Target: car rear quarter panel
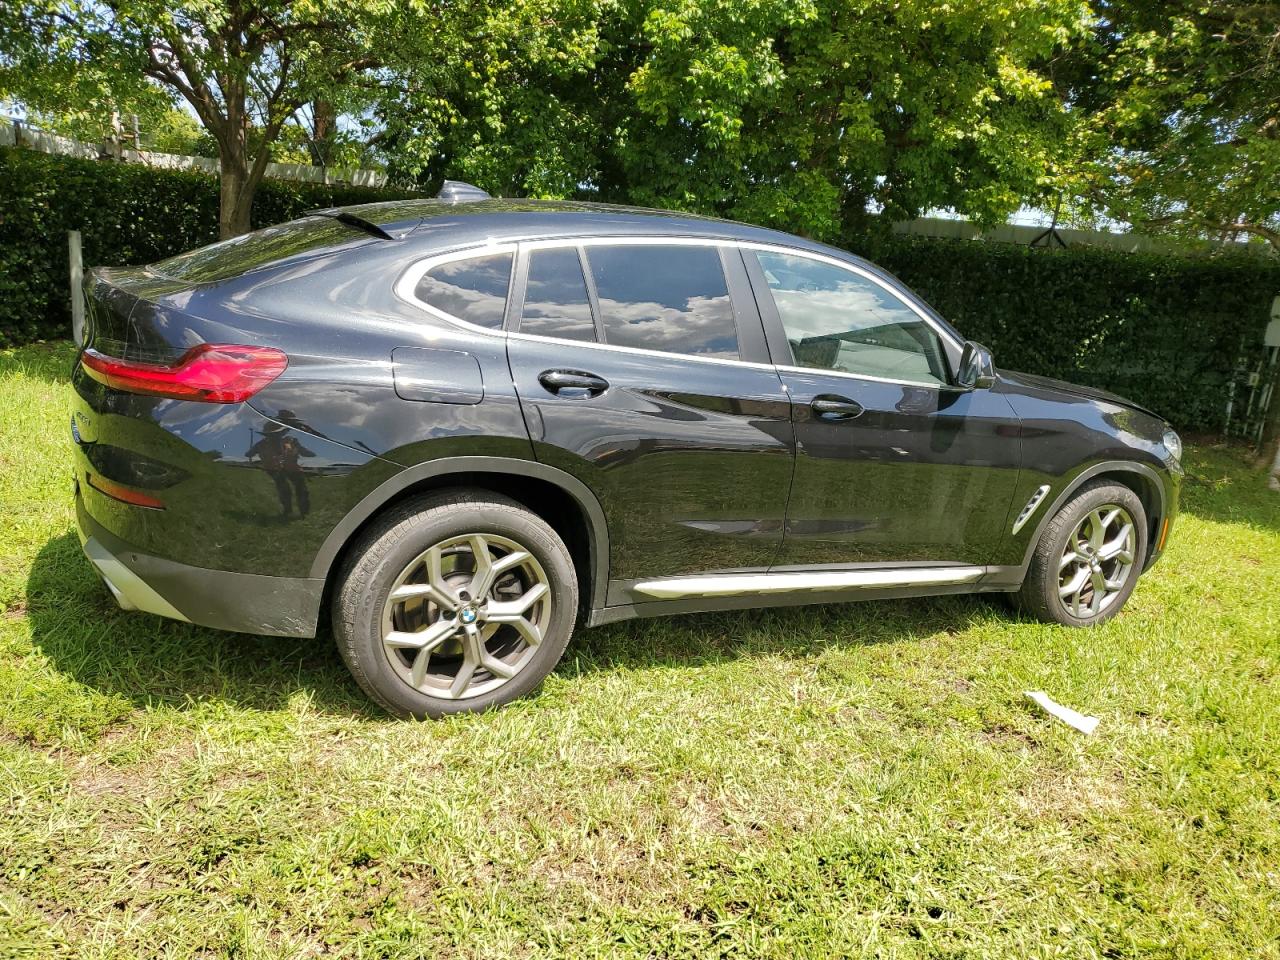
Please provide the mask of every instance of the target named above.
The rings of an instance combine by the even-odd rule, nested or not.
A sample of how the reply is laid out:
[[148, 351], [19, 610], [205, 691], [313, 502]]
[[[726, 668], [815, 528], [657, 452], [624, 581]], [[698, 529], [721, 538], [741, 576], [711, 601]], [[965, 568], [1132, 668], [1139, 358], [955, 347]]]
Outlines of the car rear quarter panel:
[[[196, 566], [286, 577], [307, 577], [324, 541], [358, 503], [406, 466], [435, 458], [480, 455], [531, 458], [530, 443], [514, 393], [501, 337], [471, 336], [425, 317], [419, 308], [396, 300], [391, 286], [401, 270], [424, 253], [405, 243], [371, 244], [199, 287], [133, 272], [128, 279], [129, 344], [135, 359], [172, 357], [198, 342], [244, 343], [281, 349], [291, 358], [286, 373], [246, 404], [212, 405], [130, 395], [107, 389], [80, 370], [76, 373], [77, 469], [87, 511], [107, 529], [142, 552]], [[392, 352], [399, 347], [421, 348], [444, 361], [464, 351], [483, 382], [483, 403], [430, 402], [399, 397], [393, 381]], [[122, 504], [87, 486], [88, 473], [140, 460], [174, 467], [166, 472], [163, 512]]]
[[[314, 434], [404, 466], [448, 456], [532, 457], [529, 439], [512, 384], [503, 337], [467, 331], [428, 316], [421, 308], [398, 299], [392, 290], [395, 280], [406, 267], [428, 253], [418, 245], [398, 244], [388, 251], [370, 250], [325, 265], [323, 282], [317, 282], [307, 264], [285, 271], [231, 299], [230, 308], [243, 311], [243, 325], [278, 334], [277, 345], [291, 356], [288, 370], [250, 402], [260, 412]], [[463, 379], [473, 386], [478, 369], [479, 389], [436, 395], [434, 402], [422, 391], [396, 390], [393, 353], [397, 353], [402, 371], [413, 364], [420, 383], [434, 379], [443, 385]]]
[[[78, 369], [73, 378], [74, 467], [86, 510], [103, 527], [140, 552], [198, 567], [284, 577], [305, 577], [326, 535], [360, 500], [362, 490], [380, 483], [400, 468], [371, 455], [271, 421], [245, 404], [216, 405], [134, 395], [109, 390]], [[124, 504], [95, 489], [90, 479], [101, 476], [158, 497], [166, 506], [162, 511]], [[273, 449], [296, 451], [296, 456], [272, 456]]]

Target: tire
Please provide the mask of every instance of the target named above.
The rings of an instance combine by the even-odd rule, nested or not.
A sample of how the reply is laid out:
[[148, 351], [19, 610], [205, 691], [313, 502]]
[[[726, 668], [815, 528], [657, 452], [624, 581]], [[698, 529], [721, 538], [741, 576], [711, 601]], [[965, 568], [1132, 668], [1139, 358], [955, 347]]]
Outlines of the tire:
[[[557, 533], [542, 519], [506, 497], [487, 491], [449, 490], [424, 495], [395, 506], [361, 534], [345, 555], [332, 603], [333, 628], [339, 652], [359, 686], [377, 703], [396, 716], [420, 718], [481, 711], [512, 701], [532, 691], [556, 666], [572, 635], [578, 604], [578, 581], [570, 553]], [[484, 589], [482, 557], [488, 557], [492, 571], [485, 596], [471, 597], [470, 588]]]
[[[1042, 621], [1077, 627], [1096, 626], [1116, 616], [1136, 587], [1146, 553], [1148, 533], [1147, 520], [1141, 500], [1131, 489], [1118, 483], [1099, 480], [1085, 485], [1058, 511], [1042, 532], [1017, 599], [1020, 610]], [[1096, 518], [1106, 520], [1117, 507], [1120, 511], [1103, 529], [1103, 537], [1094, 536]], [[1133, 534], [1121, 544], [1121, 535], [1127, 521]], [[1111, 560], [1104, 556], [1119, 543], [1120, 549]], [[1062, 595], [1079, 582], [1079, 590]], [[1125, 568], [1124, 557], [1130, 558]]]

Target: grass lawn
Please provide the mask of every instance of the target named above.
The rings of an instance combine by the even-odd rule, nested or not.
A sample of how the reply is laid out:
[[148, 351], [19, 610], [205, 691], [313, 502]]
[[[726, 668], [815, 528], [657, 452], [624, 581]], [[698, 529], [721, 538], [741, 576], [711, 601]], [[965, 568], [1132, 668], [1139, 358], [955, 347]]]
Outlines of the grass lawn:
[[[368, 708], [326, 638], [306, 642], [227, 634], [118, 610], [79, 552], [70, 501], [66, 377], [72, 353], [62, 344], [0, 354], [0, 956], [773, 957], [1280, 957], [1280, 498], [1230, 450], [1190, 449], [1183, 513], [1169, 550], [1116, 621], [1089, 633], [1019, 621], [994, 602], [972, 598], [859, 604], [642, 621], [582, 632], [538, 696], [492, 714], [418, 724], [393, 721]], [[1091, 738], [1051, 721], [1021, 697], [1036, 688], [1103, 721]]]

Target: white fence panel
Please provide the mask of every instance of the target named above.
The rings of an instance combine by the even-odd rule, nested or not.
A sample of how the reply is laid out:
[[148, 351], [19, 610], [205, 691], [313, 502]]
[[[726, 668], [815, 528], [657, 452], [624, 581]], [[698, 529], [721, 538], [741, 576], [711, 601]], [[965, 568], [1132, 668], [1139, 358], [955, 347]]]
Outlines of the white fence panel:
[[[0, 146], [21, 146], [47, 153], [75, 156], [87, 159], [107, 159], [117, 157], [122, 160], [158, 169], [177, 170], [194, 170], [215, 175], [220, 171], [219, 160], [211, 158], [178, 155], [124, 148], [116, 144], [90, 144], [38, 130], [22, 124], [4, 120], [0, 124]], [[346, 184], [379, 188], [387, 185], [385, 172], [369, 169], [325, 168], [302, 164], [267, 163], [265, 177], [324, 184]]]

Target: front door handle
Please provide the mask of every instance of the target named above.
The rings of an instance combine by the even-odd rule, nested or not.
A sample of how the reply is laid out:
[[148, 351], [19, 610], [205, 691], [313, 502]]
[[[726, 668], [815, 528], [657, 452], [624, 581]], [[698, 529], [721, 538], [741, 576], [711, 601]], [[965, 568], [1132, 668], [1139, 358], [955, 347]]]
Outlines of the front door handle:
[[815, 398], [811, 403], [811, 408], [819, 419], [829, 421], [853, 419], [860, 415], [864, 410], [863, 406], [857, 402], [845, 397], [834, 395], [826, 395]]
[[541, 373], [538, 378], [539, 382], [550, 392], [559, 396], [578, 398], [592, 396], [602, 393], [609, 388], [608, 382], [601, 377], [579, 371], [563, 370], [549, 370]]

